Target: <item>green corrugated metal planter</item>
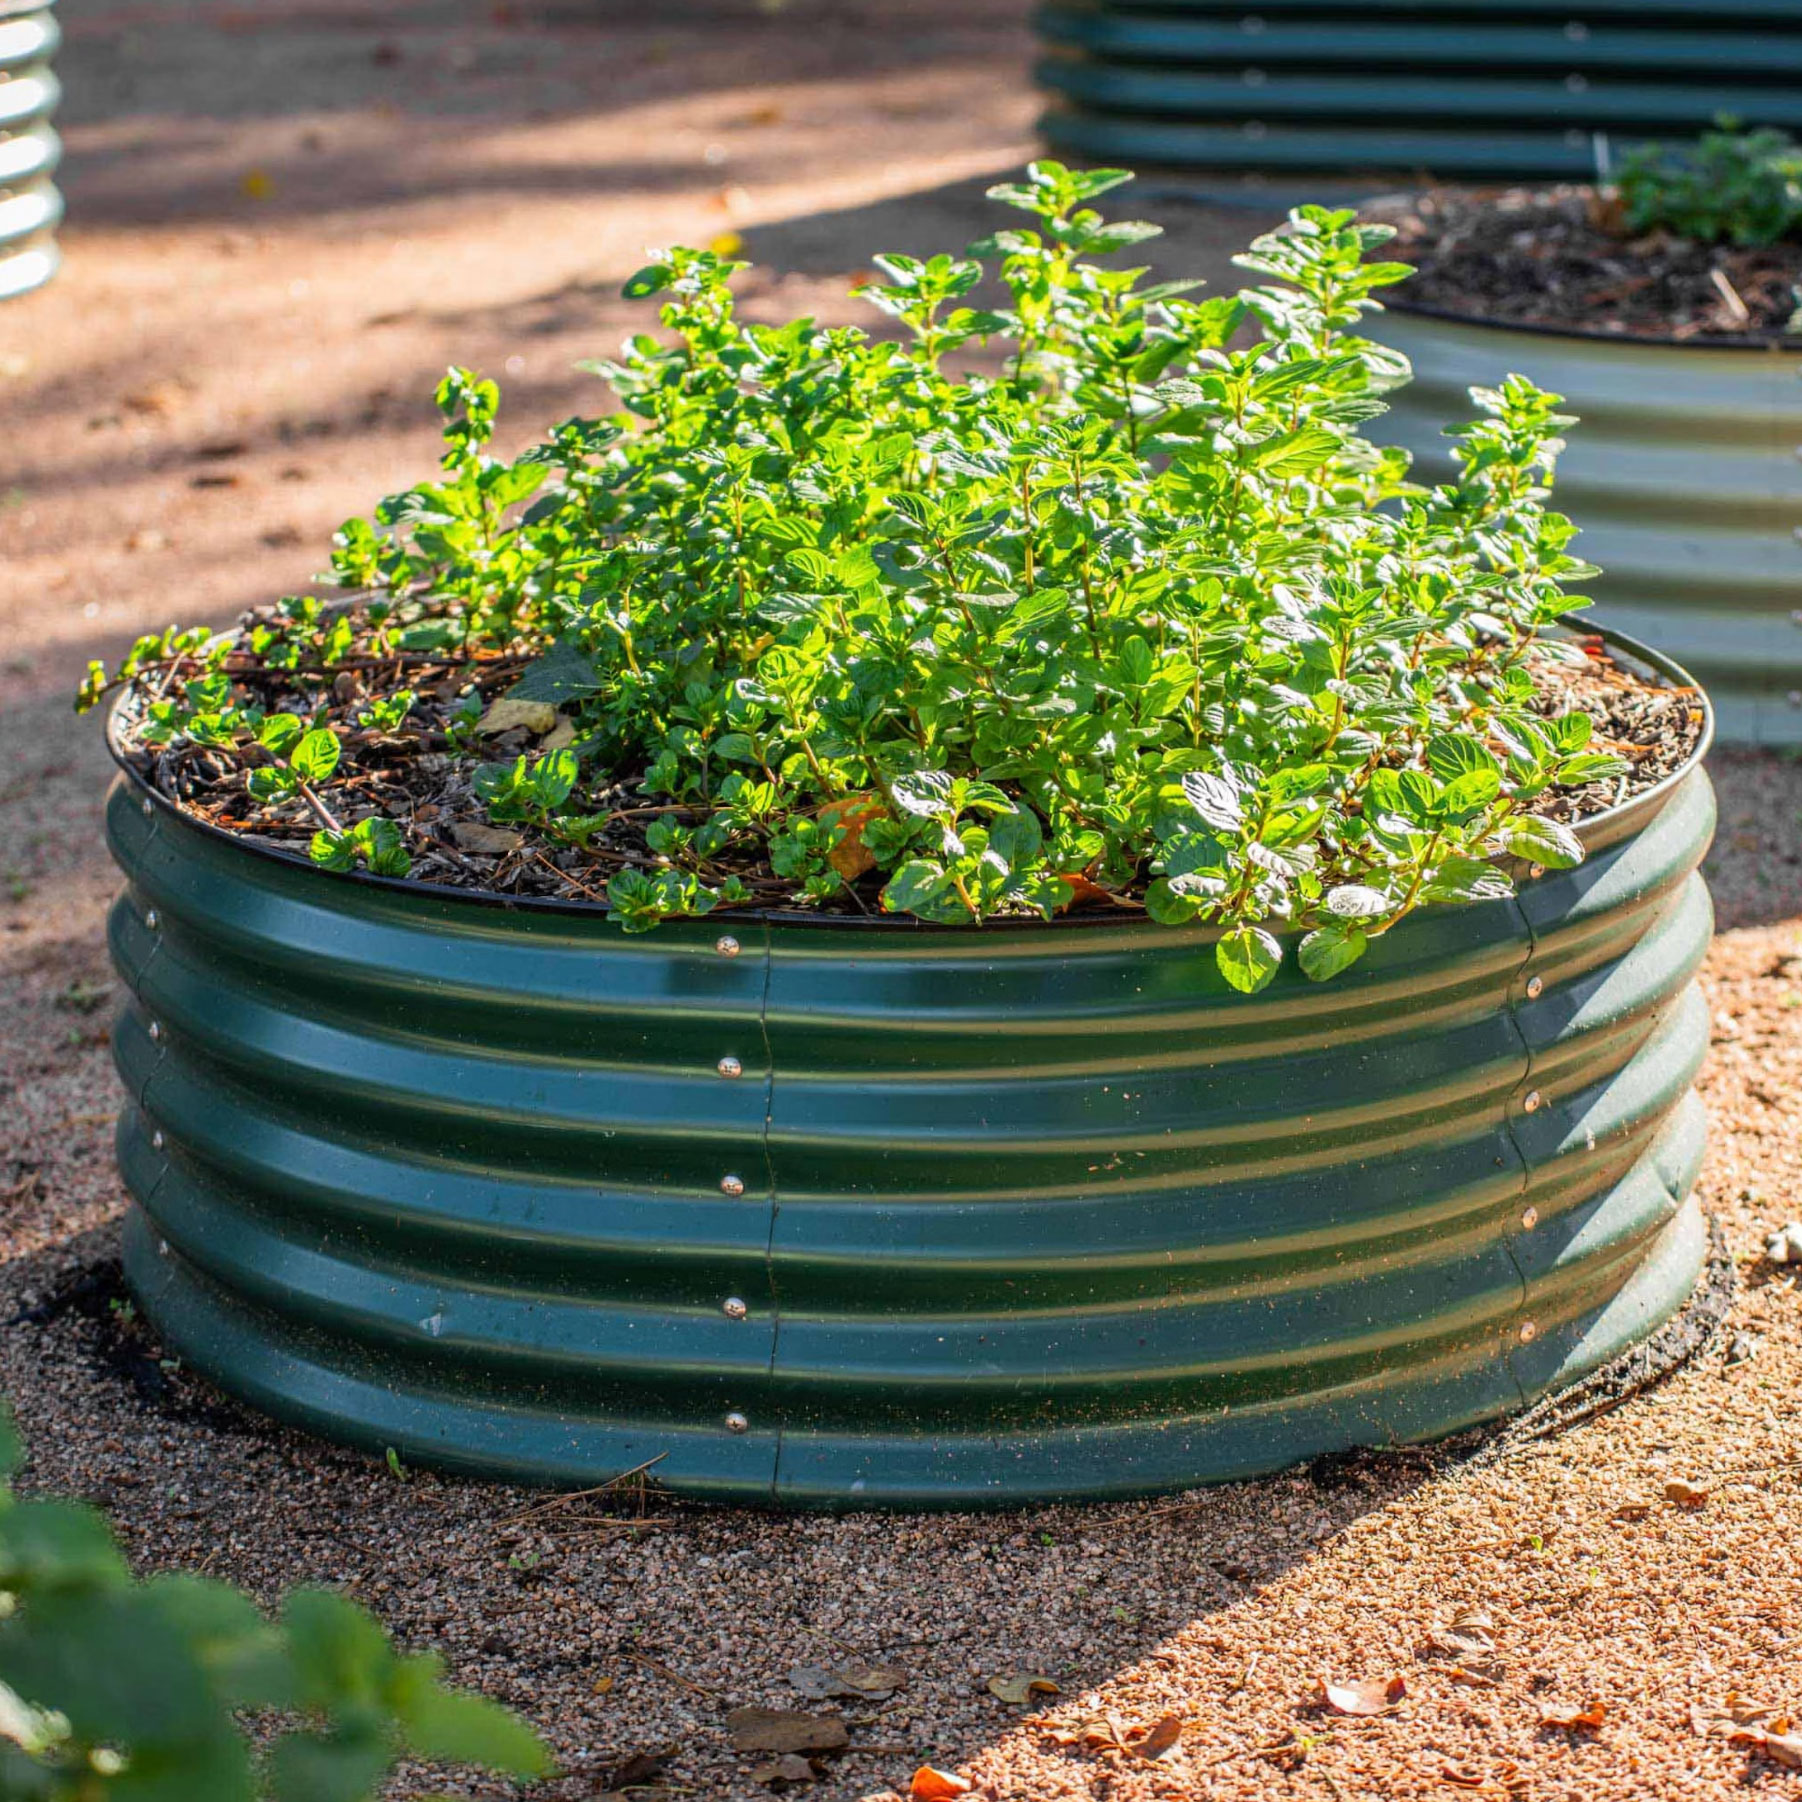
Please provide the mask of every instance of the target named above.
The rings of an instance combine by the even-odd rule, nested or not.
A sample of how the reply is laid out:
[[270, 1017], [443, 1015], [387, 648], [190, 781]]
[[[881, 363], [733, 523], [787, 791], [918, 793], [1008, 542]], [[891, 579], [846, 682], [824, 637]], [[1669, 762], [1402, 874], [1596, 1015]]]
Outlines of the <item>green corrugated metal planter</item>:
[[144, 1309], [176, 1353], [249, 1402], [312, 1430], [436, 1466], [587, 1485], [650, 1460], [670, 1489], [714, 1499], [817, 1506], [994, 1504], [1147, 1492], [1264, 1471], [1337, 1448], [1424, 1439], [1509, 1411], [1620, 1350], [1680, 1305], [1699, 1269], [1705, 1233], [1690, 1194], [1704, 1131], [1691, 1084], [1708, 1036], [1695, 974], [1712, 926], [1698, 865], [1713, 830], [1712, 792], [1699, 765], [1584, 830], [1593, 855], [1579, 870], [1524, 880], [1517, 901], [1417, 914], [1329, 987], [1288, 975], [1254, 999], [1223, 989], [1205, 935], [1106, 920], [970, 929], [742, 916], [624, 936], [599, 912], [326, 874], [198, 826], [127, 777], [109, 800], [110, 841], [129, 882], [111, 917], [112, 955], [132, 995], [114, 1039], [127, 1094], [118, 1150], [133, 1195], [126, 1268]]
[[1430, 170], [1442, 176], [1588, 177], [1595, 172], [1594, 134], [1604, 131], [1617, 146], [1657, 136], [1692, 136], [1724, 111], [1756, 124], [1802, 126], [1802, 0], [1402, 0], [1048, 0], [1037, 16], [1046, 51], [1038, 76], [1057, 102], [1041, 124], [1053, 147], [1085, 160], [1221, 170]]
[[1593, 619], [1665, 648], [1708, 689], [1725, 742], [1802, 744], [1802, 356], [1793, 350], [1716, 344], [1643, 343], [1454, 319], [1392, 304], [1363, 328], [1408, 354], [1416, 379], [1390, 398], [1393, 411], [1370, 427], [1372, 439], [1408, 446], [1423, 476], [1440, 480], [1452, 470], [1442, 421], [1471, 416], [1469, 389], [1505, 370], [1521, 373], [1563, 396], [1579, 420], [1559, 465], [1556, 504], [1583, 529], [1577, 550], [1605, 572], [1587, 588], [1597, 601]]
[[49, 62], [61, 39], [47, 0], [0, 0], [0, 301], [28, 291], [46, 282], [60, 262], [53, 234], [62, 214], [62, 201], [51, 179], [60, 158], [61, 145], [48, 120], [61, 94]]

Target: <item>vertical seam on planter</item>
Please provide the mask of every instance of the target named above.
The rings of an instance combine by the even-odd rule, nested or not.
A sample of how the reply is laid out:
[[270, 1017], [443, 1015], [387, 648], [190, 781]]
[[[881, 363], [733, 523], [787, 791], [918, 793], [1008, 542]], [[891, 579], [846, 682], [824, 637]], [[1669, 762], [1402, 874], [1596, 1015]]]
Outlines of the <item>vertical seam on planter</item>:
[[[1533, 1166], [1515, 1130], [1517, 1098], [1530, 1082], [1535, 1062], [1532, 1046], [1518, 1016], [1522, 988], [1540, 945], [1540, 935], [1517, 897], [1510, 903], [1527, 934], [1527, 948], [1519, 964], [1509, 978], [1505, 1019], [1519, 1041], [1523, 1062], [1520, 1076], [1504, 1103], [1503, 1129], [1520, 1165], [1517, 1200], [1526, 1196], [1531, 1180]], [[1514, 1250], [1514, 1237], [1519, 1228], [1517, 1220], [1501, 1238], [1502, 1249], [1515, 1273], [1518, 1286], [1516, 1317], [1524, 1315], [1529, 1299], [1529, 1280]], [[1504, 1363], [1525, 1407], [1528, 1397], [1514, 1364], [1512, 1344], [1503, 1343]]]
[[[765, 1253], [766, 1289], [771, 1315], [768, 1362], [766, 1372], [772, 1405], [782, 1321], [774, 1261], [774, 1241], [780, 1204], [773, 1154], [773, 1109], [776, 1072], [774, 1051], [767, 1021], [773, 980], [773, 930], [767, 921], [762, 924], [763, 954], [763, 980], [759, 1003], [758, 1026], [764, 1050], [765, 1066], [765, 1098], [761, 1141], [768, 1197], [768, 1212]], [[775, 1439], [771, 1458], [769, 1492], [773, 1503], [778, 1494], [784, 1427], [779, 1417], [775, 1422]]]

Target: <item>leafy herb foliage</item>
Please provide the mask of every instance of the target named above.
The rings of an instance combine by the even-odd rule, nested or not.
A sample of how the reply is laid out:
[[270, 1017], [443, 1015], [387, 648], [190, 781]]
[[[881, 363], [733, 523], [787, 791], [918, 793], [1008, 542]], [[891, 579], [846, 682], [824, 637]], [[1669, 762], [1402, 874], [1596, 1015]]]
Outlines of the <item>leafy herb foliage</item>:
[[1773, 128], [1744, 131], [1724, 115], [1698, 142], [1675, 149], [1659, 144], [1641, 146], [1623, 158], [1618, 177], [1625, 226], [1635, 234], [1661, 229], [1698, 242], [1764, 247], [1795, 236], [1802, 225], [1802, 150], [1786, 132]]
[[[181, 1574], [134, 1581], [101, 1514], [65, 1499], [16, 1498], [5, 1480], [21, 1463], [21, 1448], [9, 1420], [0, 1412], [0, 1795], [14, 1802], [358, 1802], [373, 1796], [400, 1755], [483, 1765], [525, 1778], [546, 1773], [550, 1757], [532, 1732], [498, 1704], [444, 1688], [435, 1656], [398, 1654], [377, 1622], [348, 1598], [324, 1589], [290, 1593], [275, 1624], [265, 1620], [249, 1597], [221, 1583]], [[300, 1721], [255, 1752], [238, 1717], [243, 1710], [286, 1710]]]
[[[663, 336], [639, 335], [603, 365], [625, 417], [568, 420], [512, 464], [490, 455], [495, 385], [454, 370], [438, 391], [449, 440], [442, 473], [340, 531], [333, 571], [364, 599], [349, 613], [291, 601], [248, 647], [271, 668], [330, 668], [350, 652], [537, 650], [513, 697], [557, 706], [575, 727], [571, 747], [477, 770], [473, 787], [491, 815], [581, 846], [605, 823], [589, 792], [633, 776], [658, 817], [645, 839], [657, 862], [610, 877], [611, 908], [630, 930], [752, 900], [739, 871], [768, 868], [803, 905], [875, 868], [885, 908], [948, 924], [1058, 911], [1078, 888], [1141, 900], [1156, 921], [1215, 927], [1221, 975], [1248, 993], [1272, 980], [1294, 927], [1308, 976], [1331, 977], [1419, 905], [1506, 896], [1505, 854], [1562, 867], [1583, 855], [1572, 832], [1533, 813], [1547, 789], [1616, 773], [1580, 712], [1551, 718], [1536, 677], [1558, 653], [1540, 631], [1579, 604], [1565, 585], [1594, 572], [1566, 551], [1574, 528], [1544, 504], [1563, 426], [1556, 399], [1516, 376], [1473, 394], [1482, 418], [1455, 430], [1457, 479], [1430, 491], [1408, 484], [1406, 458], [1360, 436], [1408, 367], [1354, 328], [1406, 266], [1369, 260], [1390, 231], [1311, 206], [1238, 259], [1260, 285], [1217, 299], [1101, 261], [1156, 234], [1153, 225], [1106, 221], [1088, 203], [1129, 177], [1041, 162], [991, 194], [1027, 217], [961, 256], [877, 258], [884, 281], [859, 291], [900, 333], [743, 321], [728, 284], [740, 264], [678, 249], [636, 274], [626, 293], [662, 297]], [[255, 780], [302, 789], [308, 737], [269, 744], [269, 721], [234, 716], [221, 652], [191, 653], [174, 701], [150, 701], [146, 728], [241, 744], [250, 731], [275, 760]], [[402, 844], [321, 832], [320, 861], [401, 869]], [[124, 674], [181, 662], [166, 641], [148, 641]], [[470, 749], [477, 702], [451, 729], [452, 749]]]

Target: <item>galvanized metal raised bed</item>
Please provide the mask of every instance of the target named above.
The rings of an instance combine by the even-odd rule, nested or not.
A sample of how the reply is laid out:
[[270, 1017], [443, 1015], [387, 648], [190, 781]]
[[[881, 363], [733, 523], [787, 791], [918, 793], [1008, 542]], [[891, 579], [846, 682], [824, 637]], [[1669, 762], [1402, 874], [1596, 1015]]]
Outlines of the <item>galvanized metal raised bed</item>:
[[978, 1505], [1153, 1491], [1268, 1470], [1342, 1447], [1424, 1439], [1513, 1409], [1625, 1347], [1682, 1303], [1700, 1266], [1705, 1232], [1689, 1193], [1702, 1151], [1703, 1117], [1690, 1088], [1708, 1033], [1694, 977], [1712, 922], [1697, 866], [1712, 834], [1713, 797], [1700, 765], [1588, 826], [1584, 867], [1524, 880], [1517, 901], [1417, 914], [1329, 987], [1288, 974], [1255, 999], [1223, 989], [1205, 935], [1102, 920], [956, 930], [886, 922], [731, 917], [626, 937], [599, 912], [325, 874], [198, 825], [127, 776], [109, 800], [110, 841], [129, 882], [110, 919], [113, 957], [132, 995], [114, 1041], [127, 1092], [118, 1150], [133, 1195], [126, 1267], [146, 1313], [176, 1352], [248, 1402], [315, 1431], [421, 1462], [545, 1483], [589, 1484], [647, 1462], [671, 1489], [712, 1498], [799, 1505]]
[[1471, 417], [1470, 386], [1492, 384], [1498, 371], [1515, 371], [1566, 397], [1566, 411], [1580, 418], [1559, 465], [1556, 504], [1583, 529], [1575, 549], [1605, 572], [1587, 588], [1598, 604], [1591, 618], [1665, 649], [1706, 687], [1716, 708], [1717, 732], [1726, 743], [1802, 744], [1802, 356], [1792, 349], [1639, 342], [1447, 318], [1393, 304], [1363, 328], [1409, 355], [1416, 379], [1390, 398], [1393, 411], [1370, 426], [1372, 439], [1408, 446], [1423, 477], [1440, 480], [1452, 468], [1443, 421]]
[[51, 180], [61, 155], [60, 141], [48, 122], [61, 93], [49, 62], [61, 40], [48, 0], [0, 0], [0, 301], [28, 291], [51, 278], [60, 261], [53, 234], [62, 214], [62, 200]]
[[1600, 133], [1617, 149], [1648, 138], [1693, 136], [1725, 112], [1753, 124], [1802, 126], [1802, 0], [1381, 0], [1047, 0], [1036, 17], [1046, 49], [1038, 79], [1057, 101], [1041, 123], [1053, 147], [1082, 159], [1189, 170], [1433, 171], [1441, 176], [1591, 177]]

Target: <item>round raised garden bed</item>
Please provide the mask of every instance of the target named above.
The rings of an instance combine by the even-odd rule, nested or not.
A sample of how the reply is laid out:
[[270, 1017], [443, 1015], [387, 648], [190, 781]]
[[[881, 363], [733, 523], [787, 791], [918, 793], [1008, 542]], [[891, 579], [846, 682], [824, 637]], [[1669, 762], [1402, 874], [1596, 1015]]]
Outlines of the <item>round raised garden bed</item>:
[[1802, 69], [1798, 0], [1585, 0], [1262, 0], [1045, 0], [1034, 21], [1046, 50], [1037, 77], [1056, 102], [1040, 124], [1052, 147], [1081, 158], [1187, 170], [1437, 171], [1442, 176], [1526, 175], [1583, 179], [1594, 173], [1601, 133], [1617, 152], [1635, 141], [1692, 133], [1723, 113], [1760, 124], [1802, 124], [1795, 74]]
[[1373, 438], [1410, 448], [1423, 479], [1443, 481], [1453, 468], [1442, 424], [1502, 370], [1517, 371], [1558, 394], [1580, 422], [1558, 464], [1556, 505], [1583, 529], [1575, 549], [1605, 572], [1584, 587], [1596, 599], [1595, 621], [1664, 647], [1708, 688], [1719, 734], [1727, 743], [1802, 744], [1802, 355], [1765, 344], [1651, 342], [1454, 317], [1390, 302], [1367, 329], [1410, 357], [1415, 380], [1388, 397], [1392, 410], [1370, 428]]
[[62, 201], [51, 179], [61, 157], [60, 141], [48, 122], [61, 94], [49, 63], [60, 42], [60, 33], [47, 0], [0, 0], [0, 301], [32, 290], [51, 278], [60, 261], [53, 234], [63, 212]]
[[1703, 1144], [1692, 1080], [1708, 1036], [1695, 976], [1712, 924], [1700, 875], [1714, 809], [1699, 753], [1678, 775], [1579, 829], [1590, 855], [1576, 870], [1521, 877], [1517, 899], [1415, 913], [1326, 990], [1288, 969], [1255, 998], [1224, 986], [1207, 932], [1093, 918], [959, 930], [884, 920], [728, 914], [629, 937], [597, 907], [493, 900], [416, 883], [331, 874], [195, 823], [127, 772], [109, 801], [110, 842], [129, 882], [111, 917], [112, 955], [133, 996], [114, 1040], [128, 1096], [118, 1143], [135, 1207], [125, 1249], [132, 1287], [170, 1348], [236, 1395], [311, 1430], [420, 1462], [544, 1483], [590, 1484], [644, 1464], [670, 1490], [725, 1500], [804, 1505], [975, 1505], [1148, 1492], [1271, 1470], [1334, 1449], [1429, 1438], [1512, 1410], [1607, 1359], [1681, 1305], [1701, 1264], [1705, 1230], [1689, 1193]]

